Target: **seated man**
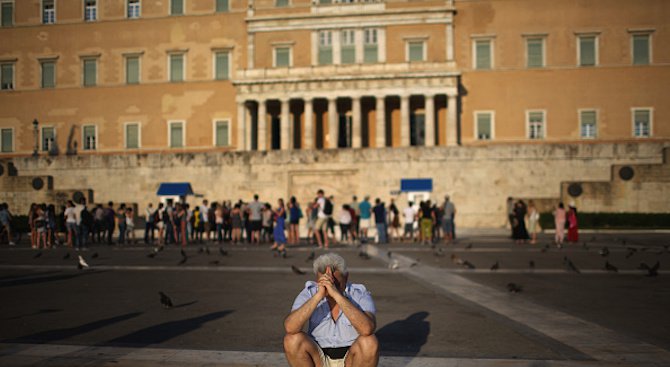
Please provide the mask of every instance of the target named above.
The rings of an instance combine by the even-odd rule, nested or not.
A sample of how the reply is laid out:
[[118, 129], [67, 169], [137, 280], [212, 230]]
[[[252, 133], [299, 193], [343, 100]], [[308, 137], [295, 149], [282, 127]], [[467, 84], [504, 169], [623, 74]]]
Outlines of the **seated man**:
[[[294, 302], [291, 313], [286, 318], [284, 324], [286, 332], [284, 347], [288, 362], [293, 367], [313, 366], [318, 367], [377, 367], [379, 356], [377, 340], [374, 333], [376, 327], [375, 306], [370, 293], [363, 285], [347, 283], [348, 273], [345, 260], [337, 254], [329, 253], [318, 257], [314, 262], [313, 266], [318, 282], [308, 281]], [[302, 332], [303, 326], [309, 321], [307, 334]]]

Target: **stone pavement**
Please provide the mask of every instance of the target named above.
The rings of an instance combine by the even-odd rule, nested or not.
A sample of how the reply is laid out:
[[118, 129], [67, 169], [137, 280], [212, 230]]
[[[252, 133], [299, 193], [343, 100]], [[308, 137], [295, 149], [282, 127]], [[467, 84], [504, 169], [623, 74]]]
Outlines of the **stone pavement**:
[[[667, 262], [667, 233], [601, 233], [584, 235], [585, 242], [559, 249], [543, 249], [550, 236], [542, 236], [540, 245], [514, 245], [501, 233], [463, 231], [457, 245], [438, 245], [439, 252], [425, 245], [398, 243], [382, 246], [337, 246], [333, 249], [348, 259], [352, 281], [364, 283], [372, 291], [378, 310], [378, 335], [382, 351], [380, 366], [670, 366], [670, 341], [664, 316], [670, 304], [670, 283], [662, 266], [659, 277], [650, 278], [637, 268], [640, 262]], [[92, 269], [77, 271], [73, 258], [62, 259], [69, 250], [62, 248], [44, 252], [36, 259], [37, 250], [0, 247], [0, 366], [42, 365], [137, 366], [179, 365], [198, 366], [287, 366], [281, 352], [282, 322], [296, 294], [309, 278], [310, 262], [304, 261], [312, 248], [304, 245], [289, 250], [289, 259], [274, 258], [265, 246], [224, 246], [230, 256], [220, 256], [216, 245], [209, 244], [210, 255], [194, 244], [186, 248], [189, 258], [185, 265], [177, 265], [180, 256], [177, 248], [168, 248], [152, 259], [146, 257], [150, 247], [116, 247], [98, 246], [82, 252]], [[157, 291], [169, 293], [177, 307], [166, 311], [159, 306]], [[474, 264], [476, 269], [468, 271], [450, 261], [453, 254]], [[562, 263], [566, 255], [581, 269], [581, 274], [567, 272]], [[508, 281], [523, 285], [523, 293], [509, 294], [505, 288]], [[605, 260], [617, 265], [620, 273], [608, 273], [602, 269]], [[605, 245], [612, 251], [607, 260], [597, 253]], [[305, 275], [292, 274], [290, 264], [309, 272]], [[368, 261], [357, 256], [362, 249], [373, 257]], [[498, 271], [488, 269], [495, 261], [501, 265]], [[535, 269], [527, 267], [530, 260], [535, 261]]]

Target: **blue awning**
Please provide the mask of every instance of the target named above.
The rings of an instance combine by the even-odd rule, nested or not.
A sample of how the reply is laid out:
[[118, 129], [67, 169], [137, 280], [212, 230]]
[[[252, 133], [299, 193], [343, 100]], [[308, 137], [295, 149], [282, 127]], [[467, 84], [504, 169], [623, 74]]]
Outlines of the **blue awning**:
[[157, 193], [158, 196], [182, 196], [193, 195], [193, 191], [191, 185], [187, 182], [182, 183], [160, 183]]
[[401, 192], [432, 192], [433, 186], [432, 179], [401, 179]]

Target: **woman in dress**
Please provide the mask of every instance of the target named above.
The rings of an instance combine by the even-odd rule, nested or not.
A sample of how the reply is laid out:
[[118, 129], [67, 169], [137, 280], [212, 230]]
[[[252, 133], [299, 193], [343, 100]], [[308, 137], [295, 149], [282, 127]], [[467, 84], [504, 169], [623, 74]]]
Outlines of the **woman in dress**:
[[164, 243], [164, 237], [165, 225], [164, 221], [165, 211], [163, 203], [159, 203], [156, 212], [156, 217], [155, 224], [158, 229], [158, 241], [159, 247], [163, 247]]
[[285, 247], [287, 240], [285, 234], [285, 226], [286, 212], [283, 199], [280, 198], [278, 201], [278, 206], [275, 212], [275, 218], [276, 222], [273, 231], [274, 243], [270, 250], [278, 250], [279, 255], [285, 258], [287, 257], [287, 253]]
[[564, 205], [561, 201], [558, 206], [554, 211], [555, 227], [555, 242], [557, 247], [561, 248], [564, 240], [564, 233], [566, 218], [566, 212], [564, 208]]
[[294, 244], [298, 244], [299, 240], [299, 226], [300, 220], [303, 216], [302, 211], [294, 195], [290, 200], [290, 211], [289, 216], [290, 220], [289, 231], [289, 239], [290, 239], [289, 243]]
[[539, 225], [539, 219], [540, 215], [535, 205], [533, 200], [530, 200], [528, 206], [528, 229], [530, 233], [531, 239], [531, 244], [537, 244], [537, 234], [540, 228]]
[[232, 233], [232, 240], [234, 244], [236, 244], [241, 241], [241, 233], [243, 225], [242, 218], [241, 210], [241, 206], [238, 202], [231, 211]]
[[573, 203], [570, 203], [568, 212], [567, 213], [567, 221], [569, 222], [568, 229], [567, 240], [570, 242], [577, 243], [579, 239], [578, 230], [577, 210]]
[[514, 211], [514, 227], [513, 238], [516, 244], [521, 244], [527, 241], [529, 237], [525, 224], [526, 210], [525, 204], [520, 200], [515, 204]]
[[36, 248], [47, 248], [46, 219], [46, 204], [35, 205], [33, 227], [35, 230], [37, 235], [36, 242]]

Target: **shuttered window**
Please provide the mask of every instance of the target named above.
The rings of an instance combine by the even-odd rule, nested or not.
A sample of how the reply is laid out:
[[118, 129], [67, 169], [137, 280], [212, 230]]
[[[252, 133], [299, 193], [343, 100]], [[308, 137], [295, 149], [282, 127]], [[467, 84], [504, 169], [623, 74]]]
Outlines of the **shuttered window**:
[[424, 52], [425, 41], [409, 41], [408, 44], [408, 61], [411, 62], [425, 61]]
[[229, 146], [229, 125], [228, 121], [215, 121], [215, 146]]
[[290, 65], [290, 48], [288, 47], [277, 47], [274, 49], [275, 55], [274, 54], [275, 60], [275, 67], [289, 67]]
[[184, 131], [182, 122], [171, 122], [170, 125], [170, 147], [175, 148], [179, 148], [184, 146]]
[[488, 140], [492, 139], [492, 114], [488, 112], [481, 112], [476, 114], [477, 134], [477, 140]]
[[125, 133], [126, 139], [126, 149], [135, 149], [139, 148], [139, 124], [127, 124]]
[[87, 126], [83, 126], [83, 142], [84, 144], [83, 149], [86, 150], [95, 150], [96, 148], [96, 127], [91, 125]]
[[45, 61], [41, 63], [41, 88], [54, 88], [56, 83], [55, 80], [55, 70], [56, 66], [54, 61]]
[[170, 78], [169, 78], [171, 82], [180, 82], [184, 80], [184, 54], [169, 54], [170, 68]]
[[14, 148], [13, 147], [13, 130], [11, 129], [0, 129], [0, 137], [1, 135], [0, 144], [0, 152], [6, 153], [13, 152]]
[[597, 40], [595, 36], [580, 36], [579, 39], [579, 49], [580, 55], [579, 66], [596, 66], [596, 50]]
[[8, 63], [0, 65], [0, 88], [3, 90], [9, 90], [14, 89], [14, 63]]
[[289, 0], [275, 0], [276, 7], [287, 7], [289, 4]]
[[364, 63], [376, 63], [378, 60], [378, 34], [377, 29], [364, 29]]
[[475, 69], [482, 70], [492, 69], [492, 59], [491, 40], [475, 40]]
[[170, 0], [171, 2], [170, 11], [170, 15], [183, 15], [184, 13], [184, 0]]
[[539, 68], [544, 67], [544, 38], [528, 38], [526, 42], [527, 42], [527, 68]]
[[135, 19], [140, 17], [141, 15], [141, 5], [140, 0], [127, 0], [127, 17], [131, 19]]
[[41, 150], [47, 152], [52, 150], [55, 146], [55, 128], [51, 127], [43, 127], [42, 130], [42, 141]]
[[228, 12], [229, 10], [229, 0], [216, 0], [216, 12]]
[[126, 59], [126, 84], [138, 84], [140, 81], [140, 61], [139, 56], [127, 56]]
[[527, 113], [528, 119], [528, 125], [529, 139], [544, 139], [545, 129], [544, 112], [540, 111], [532, 111]]
[[229, 79], [229, 52], [215, 52], [215, 80], [225, 80]]
[[320, 31], [319, 34], [318, 62], [321, 65], [328, 65], [333, 63], [332, 48], [332, 31]]
[[594, 139], [597, 135], [597, 114], [595, 110], [585, 110], [580, 112], [580, 134], [582, 138], [589, 139]]
[[83, 85], [88, 87], [89, 86], [95, 86], [97, 83], [97, 59], [86, 59], [82, 62], [84, 63], [83, 69], [84, 67], [84, 76]]
[[341, 64], [352, 64], [356, 62], [355, 34], [355, 31], [350, 29], [341, 31], [341, 37], [340, 41], [341, 47]]
[[43, 24], [54, 24], [56, 21], [55, 4], [55, 0], [42, 0], [42, 20]]
[[651, 137], [651, 109], [633, 109], [634, 127], [634, 137]]
[[650, 64], [650, 35], [646, 34], [644, 35], [633, 35], [632, 41], [633, 43], [633, 65], [646, 65]]
[[0, 23], [2, 27], [8, 27], [13, 26], [13, 11], [14, 6], [13, 2], [2, 2], [0, 5], [1, 19], [1, 23]]

